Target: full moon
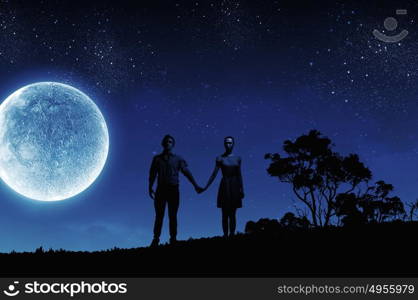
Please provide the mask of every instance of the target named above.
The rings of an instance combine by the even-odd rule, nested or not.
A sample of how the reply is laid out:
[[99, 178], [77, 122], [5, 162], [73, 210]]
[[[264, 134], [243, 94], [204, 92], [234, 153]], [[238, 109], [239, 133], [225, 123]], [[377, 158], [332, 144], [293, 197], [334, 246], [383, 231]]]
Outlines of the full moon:
[[9, 96], [0, 106], [0, 176], [7, 185], [18, 193], [32, 199], [44, 201], [54, 201], [63, 200], [76, 195], [88, 188], [95, 180], [103, 169], [107, 158], [109, 146], [109, 136], [105, 120], [98, 107], [86, 94], [71, 86], [54, 82], [39, 82], [21, 88]]

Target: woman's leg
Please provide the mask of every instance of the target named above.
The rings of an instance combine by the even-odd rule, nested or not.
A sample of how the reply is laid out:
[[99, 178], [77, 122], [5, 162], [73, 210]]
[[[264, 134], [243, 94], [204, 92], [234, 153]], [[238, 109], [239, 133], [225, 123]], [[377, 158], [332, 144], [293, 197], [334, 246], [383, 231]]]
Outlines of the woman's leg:
[[228, 210], [226, 208], [222, 208], [222, 227], [224, 235], [224, 237], [227, 237], [228, 235]]
[[229, 211], [229, 224], [230, 236], [233, 236], [235, 234], [236, 224], [236, 208], [231, 208]]

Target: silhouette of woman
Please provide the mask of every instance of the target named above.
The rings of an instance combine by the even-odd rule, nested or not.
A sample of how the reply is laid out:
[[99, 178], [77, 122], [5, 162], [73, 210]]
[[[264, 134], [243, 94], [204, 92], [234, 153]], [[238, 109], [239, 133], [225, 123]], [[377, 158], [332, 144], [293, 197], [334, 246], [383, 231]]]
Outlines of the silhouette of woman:
[[242, 200], [244, 197], [243, 184], [241, 170], [241, 157], [236, 156], [232, 153], [235, 142], [233, 137], [229, 136], [224, 138], [225, 153], [215, 158], [216, 162], [214, 170], [209, 179], [203, 191], [209, 188], [217, 175], [220, 168], [223, 176], [218, 190], [217, 201], [217, 207], [222, 208], [222, 225], [224, 237], [228, 237], [228, 228], [229, 230], [229, 236], [233, 236], [235, 234], [236, 222], [236, 209], [242, 207]]

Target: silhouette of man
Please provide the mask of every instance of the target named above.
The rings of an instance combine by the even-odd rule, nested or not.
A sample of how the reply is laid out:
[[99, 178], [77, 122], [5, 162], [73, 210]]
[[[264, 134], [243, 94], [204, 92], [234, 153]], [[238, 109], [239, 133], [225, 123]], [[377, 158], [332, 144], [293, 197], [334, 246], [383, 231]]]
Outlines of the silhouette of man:
[[[170, 244], [174, 244], [176, 242], [177, 230], [177, 213], [179, 205], [179, 171], [181, 171], [184, 175], [192, 184], [197, 192], [201, 192], [203, 189], [199, 186], [198, 186], [191, 173], [188, 169], [186, 161], [180, 156], [173, 153], [172, 150], [175, 145], [175, 139], [169, 135], [165, 135], [162, 141], [163, 152], [155, 156], [152, 161], [149, 174], [149, 195], [154, 201], [155, 214], [154, 233], [154, 237], [151, 246], [154, 247], [158, 245], [162, 227], [166, 204], [168, 205], [168, 209], [170, 236]], [[154, 194], [153, 186], [157, 176], [158, 176], [156, 192]]]

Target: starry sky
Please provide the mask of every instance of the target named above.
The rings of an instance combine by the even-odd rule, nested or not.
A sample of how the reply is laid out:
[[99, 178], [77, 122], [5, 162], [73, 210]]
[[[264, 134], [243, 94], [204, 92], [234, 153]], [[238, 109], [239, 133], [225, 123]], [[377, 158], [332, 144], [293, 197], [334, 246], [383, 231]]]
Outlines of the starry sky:
[[[373, 172], [373, 181], [382, 180], [395, 185], [395, 192], [405, 203], [417, 198], [418, 166], [418, 29], [417, 25], [418, 1], [389, 1], [383, 0], [357, 1], [125, 1], [0, 1], [0, 101], [22, 86], [39, 81], [56, 81], [72, 85], [89, 95], [102, 111], [109, 129], [110, 147], [107, 163], [97, 180], [84, 192], [68, 200], [50, 203], [31, 200], [19, 195], [1, 181], [0, 188], [0, 252], [31, 251], [38, 247], [89, 251], [114, 247], [127, 248], [147, 245], [151, 242], [154, 213], [152, 200], [147, 196], [148, 172], [152, 157], [161, 151], [160, 141], [167, 132], [177, 138], [175, 152], [183, 156], [199, 184], [206, 184], [215, 164], [215, 157], [223, 152], [223, 137], [231, 135], [236, 138], [235, 153], [243, 158], [242, 170], [246, 197], [238, 214], [238, 231], [244, 231], [245, 222], [265, 217], [278, 218], [299, 206], [288, 185], [268, 176], [266, 170], [268, 163], [263, 157], [266, 152], [282, 152], [282, 144], [287, 139], [294, 139], [312, 129], [317, 129], [333, 140], [335, 150], [343, 154], [356, 153]], [[181, 177], [181, 201], [179, 213], [179, 239], [197, 238], [221, 235], [220, 211], [216, 206], [216, 195], [220, 175], [207, 192], [197, 195], [189, 182]], [[387, 43], [377, 40], [372, 33], [374, 29], [393, 36], [406, 28], [408, 36], [398, 43]], [[394, 31], [385, 30], [384, 19], [393, 16], [399, 23]], [[166, 218], [161, 239], [169, 238]], [[396, 9], [407, 9], [407, 15], [396, 15]]]

